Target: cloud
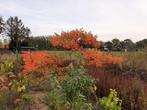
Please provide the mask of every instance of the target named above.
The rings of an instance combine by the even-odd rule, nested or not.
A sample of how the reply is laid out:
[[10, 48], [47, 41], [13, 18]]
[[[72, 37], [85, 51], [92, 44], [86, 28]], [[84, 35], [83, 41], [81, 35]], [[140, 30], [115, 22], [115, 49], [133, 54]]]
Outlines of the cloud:
[[115, 37], [122, 38], [129, 38], [126, 36], [128, 36], [133, 40], [135, 41], [139, 39], [146, 38], [147, 34], [146, 30], [147, 28], [147, 6], [146, 8], [147, 1], [145, 0], [42, 0], [0, 0], [1, 1], [0, 6], [0, 15], [5, 16], [3, 17], [8, 18], [10, 16], [17, 16], [22, 19], [25, 25], [31, 28], [33, 36], [34, 35], [45, 35], [52, 34], [55, 32], [60, 32], [63, 30], [68, 30], [78, 28], [83, 28], [88, 31], [92, 31], [94, 34], [98, 34], [100, 39], [103, 40], [109, 40]]

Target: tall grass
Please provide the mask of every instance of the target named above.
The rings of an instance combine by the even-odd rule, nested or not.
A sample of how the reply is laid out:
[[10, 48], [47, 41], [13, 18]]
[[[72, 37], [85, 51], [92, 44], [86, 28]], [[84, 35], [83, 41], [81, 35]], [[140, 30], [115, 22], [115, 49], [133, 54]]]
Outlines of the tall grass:
[[130, 77], [132, 76], [120, 74], [115, 74], [106, 72], [106, 70], [100, 70], [99, 68], [91, 67], [87, 67], [87, 70], [89, 74], [95, 78], [97, 82], [96, 81], [97, 90], [96, 92], [99, 97], [107, 96], [110, 88], [115, 89], [118, 91], [119, 96], [122, 100], [122, 104], [123, 110], [146, 110], [147, 90], [147, 82], [145, 82], [135, 78]]
[[111, 52], [111, 54], [115, 56], [119, 56], [122, 57], [127, 58], [127, 61], [123, 64], [129, 67], [133, 70], [135, 71], [140, 70], [147, 70], [147, 52], [143, 51], [136, 51], [134, 52]]

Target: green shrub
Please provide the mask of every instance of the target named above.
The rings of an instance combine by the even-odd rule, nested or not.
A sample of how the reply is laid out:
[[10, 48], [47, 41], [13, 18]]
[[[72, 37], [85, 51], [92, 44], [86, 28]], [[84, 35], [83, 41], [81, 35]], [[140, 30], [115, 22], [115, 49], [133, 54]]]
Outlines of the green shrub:
[[13, 62], [12, 60], [6, 60], [1, 64], [0, 65], [0, 72], [3, 73], [12, 72], [14, 67]]
[[83, 69], [77, 69], [79, 70], [75, 70], [70, 73], [67, 78], [67, 79], [62, 82], [61, 85], [65, 94], [66, 94], [67, 98], [68, 101], [72, 101], [76, 99], [78, 97], [79, 93], [83, 94], [85, 96], [89, 96], [91, 92], [90, 86], [91, 88], [94, 84], [94, 79], [93, 79], [87, 75], [83, 74], [85, 73]]
[[67, 76], [66, 79], [60, 82], [56, 79], [56, 75], [49, 79], [50, 87], [51, 88], [46, 97], [49, 108], [55, 110], [70, 110], [68, 109], [75, 110], [92, 110], [94, 108], [92, 103], [89, 97], [90, 97], [92, 93], [91, 88], [94, 84], [95, 81], [92, 78], [85, 74], [84, 70], [80, 68], [81, 69], [71, 70], [70, 72]]
[[76, 99], [71, 103], [72, 105], [71, 106], [73, 107], [70, 107], [75, 109], [73, 110], [93, 110], [94, 108], [92, 104], [93, 103], [91, 103], [87, 101], [85, 96], [81, 94], [79, 94], [77, 99]]
[[32, 96], [30, 94], [26, 93], [22, 95], [21, 98], [24, 103], [30, 103], [32, 100]]
[[63, 107], [65, 103], [65, 100], [64, 93], [62, 93], [60, 89], [54, 88], [56, 89], [51, 90], [47, 95], [46, 100], [47, 98], [47, 103], [50, 109], [55, 110], [63, 110], [64, 107]]
[[1, 56], [0, 57], [0, 74], [4, 74], [10, 72], [19, 73], [22, 69], [22, 59], [20, 55], [21, 54], [15, 53], [17, 54], [14, 54], [10, 55], [12, 54], [8, 55], [6, 54], [5, 56], [5, 54]]
[[115, 90], [111, 89], [110, 88], [110, 92], [108, 96], [109, 97], [104, 97], [101, 99], [100, 100], [100, 106], [102, 109], [103, 110], [121, 110], [122, 108], [121, 109], [122, 101], [118, 98], [117, 93]]

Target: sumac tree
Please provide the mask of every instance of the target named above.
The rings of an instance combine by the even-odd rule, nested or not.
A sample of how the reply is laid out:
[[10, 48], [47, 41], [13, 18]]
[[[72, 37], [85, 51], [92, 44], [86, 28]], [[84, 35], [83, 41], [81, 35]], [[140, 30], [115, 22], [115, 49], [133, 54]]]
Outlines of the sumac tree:
[[52, 36], [51, 37], [50, 43], [51, 41], [52, 46], [57, 47], [62, 47], [68, 50], [81, 50], [82, 48], [89, 47], [94, 48], [98, 48], [100, 47], [100, 43], [97, 41], [96, 36], [94, 36], [91, 32], [87, 32], [82, 29], [75, 29], [77, 30], [73, 30], [68, 32], [61, 32], [61, 34], [56, 34]]

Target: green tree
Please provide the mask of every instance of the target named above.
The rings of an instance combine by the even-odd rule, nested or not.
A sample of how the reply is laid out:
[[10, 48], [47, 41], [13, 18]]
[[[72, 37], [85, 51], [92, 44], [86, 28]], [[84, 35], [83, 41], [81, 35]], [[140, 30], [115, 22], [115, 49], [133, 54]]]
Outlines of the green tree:
[[41, 50], [45, 50], [51, 48], [51, 45], [49, 43], [49, 38], [44, 36], [38, 36], [36, 37], [30, 37], [26, 40], [27, 46], [39, 48], [37, 49]]
[[132, 40], [128, 39], [125, 39], [124, 41], [124, 45], [125, 49], [129, 50], [127, 51], [131, 51], [135, 50], [135, 45]]
[[120, 45], [122, 51], [123, 50], [125, 49], [125, 42], [124, 41], [120, 41]]
[[21, 19], [20, 20], [17, 16], [15, 17], [11, 17], [7, 20], [6, 25], [6, 32], [7, 34], [10, 39], [10, 44], [9, 46], [10, 50], [18, 50], [20, 47], [22, 41], [24, 41], [28, 36], [29, 38], [30, 33], [30, 29], [27, 27], [25, 27]]
[[0, 34], [4, 31], [4, 27], [5, 25], [4, 21], [2, 17], [0, 17]]
[[139, 48], [143, 48], [147, 47], [147, 39], [142, 39], [144, 40], [141, 40], [137, 42], [136, 43], [136, 47]]
[[116, 38], [112, 40], [113, 48], [112, 50], [116, 51], [120, 51], [121, 49], [121, 47], [120, 40]]
[[104, 49], [112, 50], [113, 45], [111, 41], [108, 41], [104, 43]]

